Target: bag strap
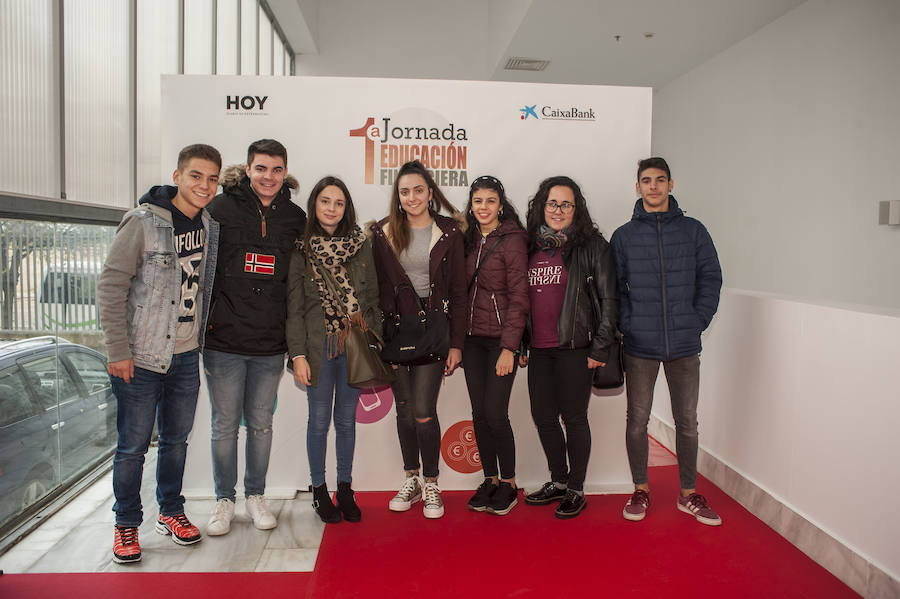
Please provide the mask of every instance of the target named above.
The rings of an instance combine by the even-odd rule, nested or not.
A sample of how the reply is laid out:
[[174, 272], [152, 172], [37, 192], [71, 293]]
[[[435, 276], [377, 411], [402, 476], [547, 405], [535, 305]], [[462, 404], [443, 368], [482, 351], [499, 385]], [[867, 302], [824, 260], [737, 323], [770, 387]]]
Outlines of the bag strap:
[[323, 274], [323, 281], [331, 294], [340, 305], [340, 309], [344, 318], [348, 316], [346, 309], [346, 295], [337, 283], [329, 269], [325, 267], [319, 267], [319, 269]]
[[468, 284], [467, 293], [470, 292], [477, 278], [478, 273], [481, 267], [484, 263], [489, 255], [497, 246], [503, 239], [504, 236], [500, 236], [491, 246], [481, 257], [477, 266]]

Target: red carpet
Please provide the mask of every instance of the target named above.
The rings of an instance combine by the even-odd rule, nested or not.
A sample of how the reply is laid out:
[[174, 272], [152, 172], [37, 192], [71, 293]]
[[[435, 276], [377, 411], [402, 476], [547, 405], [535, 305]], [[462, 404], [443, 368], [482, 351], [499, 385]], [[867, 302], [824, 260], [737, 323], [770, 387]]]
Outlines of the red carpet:
[[57, 596], [66, 599], [90, 599], [114, 597], [125, 599], [149, 597], [182, 598], [251, 599], [257, 597], [273, 599], [305, 597], [312, 573], [41, 573], [37, 574], [6, 574], [0, 577], [0, 597], [7, 599], [41, 598]]
[[[645, 521], [634, 523], [621, 518], [624, 495], [589, 496], [587, 509], [574, 520], [562, 521], [553, 517], [554, 506], [529, 507], [522, 502], [504, 518], [466, 510], [469, 492], [444, 492], [446, 514], [441, 520], [424, 520], [419, 503], [407, 513], [390, 513], [386, 507], [392, 492], [356, 494], [364, 515], [362, 523], [326, 526], [314, 573], [174, 573], [8, 574], [0, 577], [0, 597], [15, 599], [59, 595], [69, 599], [104, 597], [195, 597], [279, 599], [283, 597], [337, 598], [426, 597], [480, 598], [485, 597], [593, 597], [603, 595], [650, 598], [756, 598], [763, 597], [825, 599], [859, 596], [702, 477], [698, 486], [725, 521], [719, 528], [704, 526], [675, 508], [678, 486], [677, 465], [650, 467], [652, 505]], [[653, 464], [673, 463], [675, 457], [652, 441]]]
[[552, 506], [526, 506], [523, 502], [504, 518], [466, 510], [467, 492], [444, 492], [445, 518], [431, 522], [422, 516], [420, 504], [405, 514], [388, 512], [387, 503], [392, 493], [359, 493], [357, 497], [365, 516], [360, 524], [327, 525], [307, 597], [580, 597], [607, 595], [650, 598], [669, 597], [791, 597], [817, 599], [858, 596], [849, 588], [708, 482], [701, 479], [699, 489], [723, 518], [723, 526], [716, 528], [702, 525], [675, 508], [678, 487], [677, 466], [650, 468], [652, 506], [645, 521], [634, 523], [621, 518], [625, 495], [590, 496], [586, 510], [576, 519], [565, 521], [555, 519]]

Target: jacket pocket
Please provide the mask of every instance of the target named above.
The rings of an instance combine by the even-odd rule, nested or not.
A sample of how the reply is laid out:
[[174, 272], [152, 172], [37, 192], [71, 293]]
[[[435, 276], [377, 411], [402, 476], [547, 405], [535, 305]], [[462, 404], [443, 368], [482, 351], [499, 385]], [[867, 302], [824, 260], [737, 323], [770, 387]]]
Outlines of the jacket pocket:
[[145, 252], [143, 258], [144, 263], [141, 270], [142, 278], [145, 285], [152, 289], [160, 290], [165, 288], [174, 262], [177, 262], [177, 255], [171, 252]]

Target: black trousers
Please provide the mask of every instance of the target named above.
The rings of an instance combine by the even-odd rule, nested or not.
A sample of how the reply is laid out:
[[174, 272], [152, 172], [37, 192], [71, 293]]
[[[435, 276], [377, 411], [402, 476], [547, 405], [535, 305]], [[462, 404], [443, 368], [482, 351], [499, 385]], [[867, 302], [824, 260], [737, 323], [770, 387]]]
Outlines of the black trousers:
[[[592, 372], [587, 366], [588, 349], [534, 348], [530, 353], [528, 368], [528, 383], [532, 415], [547, 459], [552, 481], [566, 484], [573, 490], [583, 490], [591, 448], [591, 434], [588, 419], [588, 407], [590, 396]], [[565, 426], [565, 435], [560, 424], [560, 416]]]
[[399, 367], [396, 380], [392, 384], [392, 389], [395, 396], [398, 434], [405, 470], [418, 470], [420, 453], [422, 462], [422, 474], [426, 477], [437, 477], [440, 453], [441, 433], [436, 407], [445, 365], [444, 361], [424, 365]]
[[464, 373], [471, 403], [475, 436], [485, 477], [498, 476], [498, 465], [500, 479], [511, 479], [515, 477], [515, 445], [513, 432], [509, 421], [508, 412], [511, 391], [516, 372], [515, 362], [511, 373], [502, 377], [496, 375], [496, 363], [502, 349], [498, 338], [467, 336], [464, 347]]

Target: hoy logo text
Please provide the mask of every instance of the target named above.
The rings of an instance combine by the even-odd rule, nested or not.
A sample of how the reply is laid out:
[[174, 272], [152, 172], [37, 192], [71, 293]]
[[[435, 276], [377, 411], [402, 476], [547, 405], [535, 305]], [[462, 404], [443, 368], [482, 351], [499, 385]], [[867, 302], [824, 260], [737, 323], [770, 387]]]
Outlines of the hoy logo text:
[[268, 97], [268, 96], [236, 96], [226, 96], [226, 110], [255, 110], [253, 109], [263, 110]]

